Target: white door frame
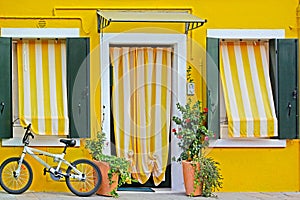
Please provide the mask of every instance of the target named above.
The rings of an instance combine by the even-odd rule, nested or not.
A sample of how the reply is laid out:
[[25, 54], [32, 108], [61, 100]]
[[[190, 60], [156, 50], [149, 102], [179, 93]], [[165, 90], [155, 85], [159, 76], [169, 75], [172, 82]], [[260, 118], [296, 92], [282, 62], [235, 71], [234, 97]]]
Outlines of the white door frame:
[[[106, 134], [107, 141], [110, 142], [110, 119], [111, 99], [109, 95], [110, 93], [110, 79], [109, 68], [110, 64], [109, 57], [109, 49], [110, 45], [152, 45], [163, 45], [172, 46], [174, 50], [174, 55], [172, 73], [172, 110], [171, 108], [172, 115], [178, 113], [176, 107], [175, 103], [186, 104], [186, 63], [187, 59], [186, 44], [186, 34], [156, 34], [134, 33], [104, 33], [100, 39], [100, 60], [101, 72], [100, 76], [101, 84], [101, 113], [105, 115], [105, 119], [102, 126], [103, 130]], [[184, 191], [181, 165], [179, 163], [171, 162], [171, 184], [172, 190], [179, 191]], [[180, 153], [180, 148], [179, 150], [176, 139], [173, 134], [171, 137], [171, 158], [174, 156], [178, 157]], [[111, 154], [110, 144], [104, 150], [104, 154]], [[175, 126], [173, 122], [171, 127]], [[102, 109], [104, 105], [105, 109]]]

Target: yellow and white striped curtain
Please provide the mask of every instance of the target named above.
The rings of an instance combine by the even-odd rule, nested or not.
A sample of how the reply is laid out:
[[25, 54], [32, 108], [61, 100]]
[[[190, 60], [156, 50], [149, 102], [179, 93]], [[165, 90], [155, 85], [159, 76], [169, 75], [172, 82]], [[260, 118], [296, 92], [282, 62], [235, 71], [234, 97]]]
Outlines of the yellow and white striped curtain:
[[132, 174], [142, 184], [146, 182], [152, 174], [155, 185], [159, 185], [164, 179], [168, 160], [169, 138], [171, 99], [171, 77], [172, 55], [171, 48], [152, 48], [110, 47], [110, 57], [113, 67], [113, 109], [116, 150], [118, 156], [127, 158], [131, 162]]
[[266, 137], [277, 136], [277, 122], [269, 74], [269, 66], [266, 46], [261, 42], [250, 42], [242, 41], [231, 42], [221, 41], [221, 56], [222, 58], [220, 70], [222, 84], [224, 93], [225, 103], [228, 120], [228, 133], [230, 137]]
[[19, 106], [19, 116], [21, 125], [26, 126], [31, 122], [33, 132], [40, 135], [67, 135], [68, 131], [69, 123], [67, 105], [66, 59], [66, 46], [65, 41], [59, 40], [23, 40], [18, 41], [17, 45], [18, 73], [18, 84]]

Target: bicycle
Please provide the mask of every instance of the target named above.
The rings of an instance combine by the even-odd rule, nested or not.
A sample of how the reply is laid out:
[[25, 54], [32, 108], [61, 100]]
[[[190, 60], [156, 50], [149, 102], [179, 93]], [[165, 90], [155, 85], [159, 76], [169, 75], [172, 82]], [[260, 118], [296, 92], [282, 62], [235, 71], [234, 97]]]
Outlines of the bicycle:
[[[48, 172], [55, 181], [65, 177], [66, 184], [71, 192], [78, 196], [84, 196], [82, 197], [93, 195], [100, 187], [102, 180], [102, 176], [98, 167], [92, 162], [86, 159], [79, 159], [71, 163], [64, 159], [68, 147], [74, 147], [76, 144], [76, 140], [70, 139], [60, 139], [61, 143], [65, 144], [62, 154], [54, 154], [30, 147], [29, 148], [30, 138], [34, 139], [34, 135], [30, 132], [31, 123], [25, 128], [26, 130], [22, 140], [24, 147], [23, 151], [20, 157], [13, 157], [9, 158], [2, 163], [0, 169], [0, 184], [5, 191], [11, 194], [20, 194], [26, 191], [31, 185], [33, 178], [33, 174], [32, 169], [28, 162], [24, 159], [26, 154], [31, 156], [46, 168], [44, 168], [44, 176]], [[52, 157], [58, 166], [52, 167], [38, 156], [42, 155]], [[63, 171], [62, 164], [67, 165], [67, 170]]]

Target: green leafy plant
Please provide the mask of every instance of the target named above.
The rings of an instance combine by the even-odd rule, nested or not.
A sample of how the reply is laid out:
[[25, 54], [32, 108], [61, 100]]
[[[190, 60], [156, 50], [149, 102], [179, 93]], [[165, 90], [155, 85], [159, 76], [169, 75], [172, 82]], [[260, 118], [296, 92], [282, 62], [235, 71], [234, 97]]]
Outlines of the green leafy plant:
[[[181, 115], [182, 116], [173, 116], [172, 120], [178, 125], [178, 129], [172, 129], [172, 131], [178, 139], [178, 145], [182, 151], [180, 155], [177, 159], [173, 157], [173, 160], [181, 161], [183, 160], [190, 161], [195, 170], [194, 189], [198, 185], [202, 184], [202, 196], [212, 196], [212, 192], [216, 189], [222, 188], [222, 177], [220, 173], [220, 169], [218, 167], [219, 163], [215, 161], [211, 158], [206, 157], [205, 152], [209, 145], [209, 140], [215, 137], [212, 131], [208, 130], [206, 126], [207, 116], [207, 108], [201, 109], [201, 102], [197, 101], [193, 104], [191, 99], [188, 99], [187, 105], [181, 105], [178, 103], [176, 104], [177, 108]], [[200, 170], [197, 170], [196, 163], [200, 163]]]
[[177, 108], [181, 114], [181, 117], [173, 116], [172, 120], [179, 126], [177, 130], [172, 128], [172, 131], [179, 140], [178, 144], [182, 151], [178, 161], [182, 160], [186, 160], [190, 161], [200, 157], [204, 148], [208, 147], [209, 141], [208, 143], [209, 138], [214, 136], [212, 131], [208, 130], [206, 126], [206, 120], [207, 108], [201, 110], [201, 104], [199, 100], [193, 105], [191, 99], [188, 99], [187, 105], [183, 106], [178, 103], [176, 104]]
[[[130, 163], [126, 159], [111, 155], [106, 155], [102, 153], [103, 149], [105, 145], [106, 138], [104, 133], [101, 131], [99, 131], [96, 138], [86, 140], [86, 148], [89, 149], [93, 159], [99, 161], [107, 162], [109, 164], [110, 168], [109, 173], [108, 171], [109, 185], [113, 184], [112, 178], [115, 173], [119, 176], [118, 186], [116, 187], [119, 187], [126, 183], [130, 183], [134, 181], [131, 176], [131, 174], [129, 170], [130, 166]], [[119, 196], [115, 188], [114, 190], [110, 192], [113, 197], [117, 197]]]
[[213, 160], [213, 158], [209, 157], [204, 157], [204, 156], [199, 159], [199, 160], [201, 168], [199, 172], [200, 172], [199, 176], [201, 183], [202, 181], [203, 186], [202, 190], [203, 196], [207, 197], [212, 196], [213, 191], [222, 187], [222, 180], [223, 178], [220, 173], [220, 169], [218, 167], [219, 163]]

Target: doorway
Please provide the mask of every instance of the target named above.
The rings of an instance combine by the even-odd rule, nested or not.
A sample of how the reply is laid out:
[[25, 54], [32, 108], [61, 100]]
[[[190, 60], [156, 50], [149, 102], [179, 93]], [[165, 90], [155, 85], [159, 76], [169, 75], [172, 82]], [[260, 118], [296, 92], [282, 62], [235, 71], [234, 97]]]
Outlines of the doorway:
[[111, 123], [113, 123], [112, 129], [114, 134], [110, 139], [114, 138], [114, 148], [117, 156], [125, 158], [130, 161], [130, 166], [133, 177], [142, 185], [146, 184], [153, 187], [165, 184], [166, 186], [170, 187], [170, 180], [167, 185], [165, 176], [170, 177], [166, 172], [170, 173], [170, 170], [166, 170], [169, 163], [169, 150], [171, 115], [172, 67], [173, 48], [169, 46], [110, 46], [110, 60], [111, 66], [110, 75], [112, 84], [111, 89], [112, 114]]
[[[120, 47], [124, 46], [131, 47], [135, 44], [139, 47], [151, 47], [155, 46], [164, 47], [173, 47], [172, 74], [172, 81], [171, 116], [176, 115], [177, 113], [176, 103], [185, 104], [186, 100], [186, 88], [181, 86], [186, 84], [186, 34], [160, 34], [138, 33], [107, 33], [99, 36], [101, 37], [100, 49], [101, 81], [101, 113], [105, 116], [110, 116], [112, 105], [110, 94], [110, 59], [109, 61], [110, 53], [110, 47]], [[182, 169], [180, 163], [168, 161], [171, 172], [170, 177], [171, 182], [170, 186], [172, 191], [183, 191], [184, 189], [182, 173]], [[106, 134], [107, 141], [110, 141], [114, 133], [111, 121], [115, 118], [106, 117], [102, 124], [103, 130]], [[172, 134], [169, 139], [170, 141], [169, 147], [170, 151], [168, 156], [172, 158], [180, 153], [180, 149], [178, 147], [176, 139]], [[103, 153], [108, 154], [113, 154], [113, 145], [109, 145], [104, 148]], [[170, 129], [173, 128], [174, 124], [170, 124]]]

